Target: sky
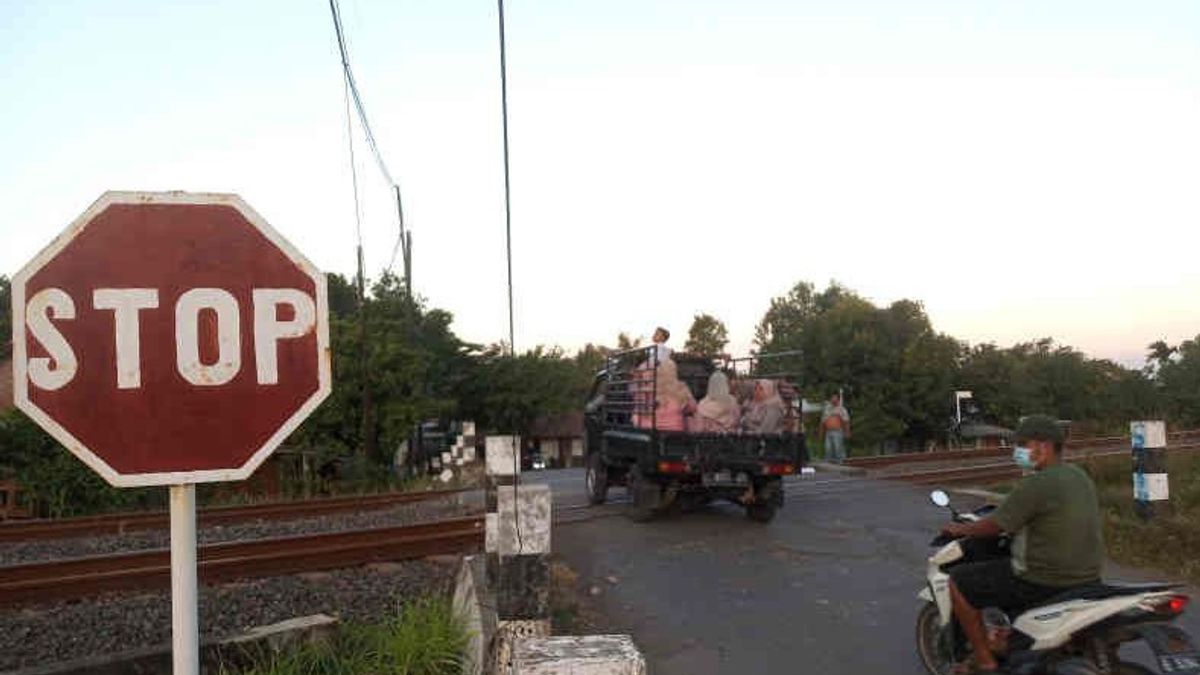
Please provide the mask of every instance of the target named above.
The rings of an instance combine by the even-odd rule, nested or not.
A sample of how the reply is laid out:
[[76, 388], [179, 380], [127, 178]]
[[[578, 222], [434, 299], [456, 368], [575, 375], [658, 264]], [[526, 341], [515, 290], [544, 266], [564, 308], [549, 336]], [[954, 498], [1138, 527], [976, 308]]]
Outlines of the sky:
[[[838, 282], [883, 305], [902, 298], [921, 300], [936, 329], [972, 343], [1010, 344], [1049, 336], [1096, 356], [1136, 365], [1151, 340], [1181, 341], [1200, 333], [1200, 3], [937, 0], [608, 0], [510, 0], [506, 4], [512, 183], [512, 233], [517, 347], [614, 342], [619, 331], [648, 337], [655, 325], [667, 325], [681, 346], [694, 313], [707, 312], [727, 322], [734, 350], [745, 351], [769, 302], [800, 281]], [[354, 273], [356, 230], [344, 92], [328, 3], [287, 1], [0, 1], [0, 274], [11, 275], [107, 189], [236, 192], [325, 271]], [[431, 305], [452, 311], [460, 337], [485, 344], [508, 337], [496, 5], [483, 0], [341, 0], [352, 63], [385, 161], [400, 183], [414, 243], [414, 287]], [[396, 235], [395, 206], [356, 125], [352, 126], [368, 275], [388, 267]]]

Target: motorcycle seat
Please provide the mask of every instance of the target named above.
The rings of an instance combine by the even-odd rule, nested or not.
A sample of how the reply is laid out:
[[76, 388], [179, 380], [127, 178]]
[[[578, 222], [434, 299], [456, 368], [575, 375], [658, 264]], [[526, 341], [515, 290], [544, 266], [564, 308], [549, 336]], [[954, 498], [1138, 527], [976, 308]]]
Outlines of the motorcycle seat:
[[1139, 583], [1107, 583], [1099, 582], [1070, 588], [1038, 605], [1045, 606], [1073, 600], [1099, 600], [1121, 596], [1170, 590], [1179, 586], [1179, 584], [1167, 582]]

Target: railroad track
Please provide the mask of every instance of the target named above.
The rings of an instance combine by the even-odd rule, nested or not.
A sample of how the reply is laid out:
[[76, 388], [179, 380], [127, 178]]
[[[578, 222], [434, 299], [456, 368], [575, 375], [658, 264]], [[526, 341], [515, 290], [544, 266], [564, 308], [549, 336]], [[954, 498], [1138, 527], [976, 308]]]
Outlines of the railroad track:
[[[198, 572], [201, 583], [219, 583], [236, 579], [274, 576], [357, 566], [373, 562], [413, 559], [440, 554], [459, 554], [475, 552], [483, 548], [484, 518], [468, 517], [413, 525], [204, 545], [198, 550]], [[152, 550], [0, 567], [0, 606], [11, 606], [36, 601], [71, 599], [113, 591], [158, 589], [170, 587], [170, 549]]]
[[[867, 469], [879, 468], [901, 464], [912, 464], [979, 459], [997, 459], [1011, 456], [1011, 449], [1007, 448], [997, 449], [944, 451], [869, 456], [849, 458], [845, 461], [845, 465]], [[1128, 436], [1115, 436], [1068, 440], [1064, 445], [1066, 451], [1080, 451], [1129, 449], [1130, 440]], [[1168, 433], [1168, 443], [1184, 443], [1200, 439], [1200, 430], [1181, 430]]]
[[[417, 502], [470, 492], [465, 489], [404, 493], [392, 493], [323, 498], [301, 501], [207, 508], [198, 511], [198, 525], [202, 527], [265, 520], [285, 520], [349, 512], [384, 509], [401, 504]], [[125, 533], [169, 528], [169, 515], [165, 512], [126, 512], [73, 518], [25, 520], [0, 522], [0, 543]]]
[[[879, 477], [885, 480], [896, 480], [918, 485], [955, 485], [970, 484], [985, 485], [1019, 478], [1023, 475], [1021, 470], [1010, 462], [995, 463], [963, 467], [955, 467], [884, 476]], [[1129, 456], [1130, 449], [1117, 449], [1113, 450], [1098, 450], [1079, 452], [1067, 457], [1066, 462], [1082, 462], [1094, 458]], [[1200, 442], [1177, 443], [1168, 447], [1168, 451], [1189, 451], [1200, 450]]]

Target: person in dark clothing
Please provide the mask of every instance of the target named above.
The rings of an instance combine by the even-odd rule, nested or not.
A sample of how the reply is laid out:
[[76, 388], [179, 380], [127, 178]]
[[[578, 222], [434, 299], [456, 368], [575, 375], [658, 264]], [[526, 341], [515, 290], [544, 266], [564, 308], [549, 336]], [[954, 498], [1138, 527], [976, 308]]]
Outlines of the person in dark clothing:
[[[994, 606], [1012, 615], [1045, 601], [1071, 587], [1098, 582], [1105, 555], [1097, 496], [1094, 484], [1082, 468], [1063, 462], [1063, 436], [1055, 420], [1045, 415], [1031, 415], [1022, 420], [1017, 429], [1013, 459], [1021, 468], [1034, 471], [1019, 482], [1002, 505], [988, 517], [972, 523], [950, 523], [942, 531], [954, 537], [995, 537], [1004, 532], [1014, 535], [1011, 558], [965, 564], [951, 569], [950, 589], [954, 615], [972, 646], [977, 672], [996, 671], [997, 662], [989, 647], [980, 610]], [[967, 671], [970, 664], [963, 664], [962, 670]]]

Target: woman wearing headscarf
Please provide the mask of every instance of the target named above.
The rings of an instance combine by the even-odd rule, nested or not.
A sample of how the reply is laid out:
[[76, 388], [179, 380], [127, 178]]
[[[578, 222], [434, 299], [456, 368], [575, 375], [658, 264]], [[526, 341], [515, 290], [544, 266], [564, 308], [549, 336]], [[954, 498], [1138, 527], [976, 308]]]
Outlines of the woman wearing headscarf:
[[740, 405], [735, 397], [731, 395], [728, 379], [723, 372], [717, 371], [710, 376], [706, 395], [697, 406], [697, 413], [692, 419], [691, 431], [705, 433], [733, 432], [737, 430], [740, 419]]
[[763, 434], [770, 433], [778, 433], [782, 430], [786, 411], [786, 405], [776, 390], [776, 384], [773, 380], [763, 379], [755, 382], [754, 399], [743, 419], [743, 427], [746, 432]]
[[676, 364], [673, 360], [668, 359], [658, 364], [655, 375], [656, 417], [656, 428], [665, 431], [685, 431], [687, 427], [684, 417], [695, 412], [697, 406], [689, 388], [678, 377]]

